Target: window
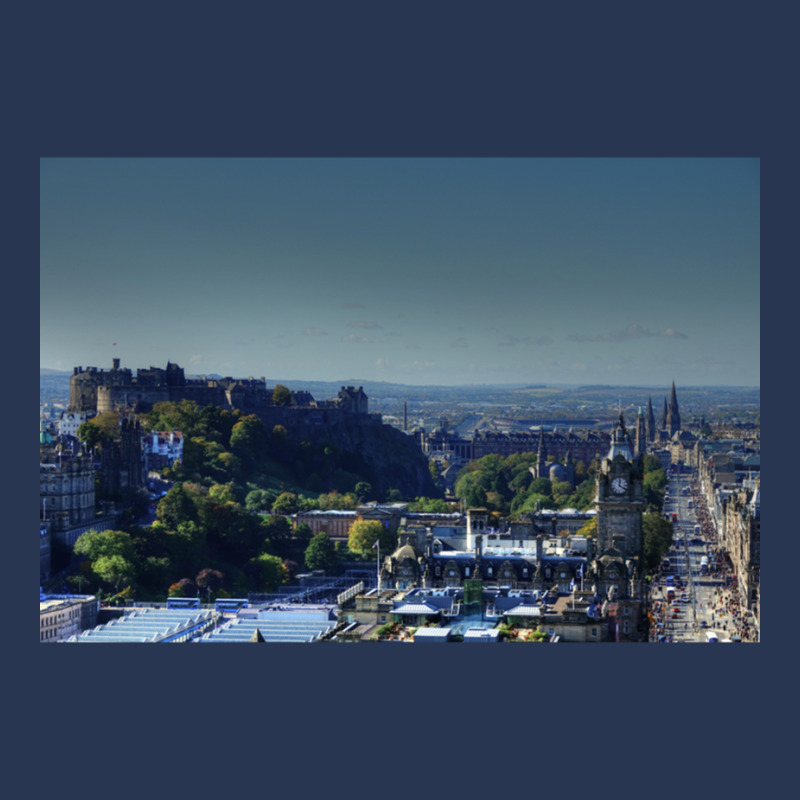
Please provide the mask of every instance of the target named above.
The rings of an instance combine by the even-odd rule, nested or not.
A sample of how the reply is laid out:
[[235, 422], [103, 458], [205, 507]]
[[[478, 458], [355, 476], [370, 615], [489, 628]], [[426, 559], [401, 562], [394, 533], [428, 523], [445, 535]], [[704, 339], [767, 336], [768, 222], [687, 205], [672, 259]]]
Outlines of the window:
[[595, 638], [597, 637], [597, 628], [591, 628], [591, 636]]

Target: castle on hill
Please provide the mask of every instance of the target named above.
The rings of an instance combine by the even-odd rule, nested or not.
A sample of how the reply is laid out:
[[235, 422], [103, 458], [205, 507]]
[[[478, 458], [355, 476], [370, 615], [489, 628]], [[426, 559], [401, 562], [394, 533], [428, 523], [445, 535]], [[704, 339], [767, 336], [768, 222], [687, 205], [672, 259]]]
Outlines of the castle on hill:
[[326, 417], [344, 414], [368, 417], [368, 399], [362, 387], [343, 386], [334, 400], [317, 401], [307, 392], [292, 392], [287, 404], [277, 404], [273, 398], [274, 387], [268, 389], [265, 378], [234, 379], [230, 377], [215, 379], [204, 377], [190, 380], [179, 365], [169, 362], [165, 369], [155, 367], [133, 370], [121, 367], [119, 358], [114, 358], [111, 370], [76, 366], [70, 379], [69, 412], [87, 412], [132, 411], [139, 413], [149, 411], [157, 402], [191, 400], [201, 407], [212, 405], [262, 417], [305, 416], [324, 413]]

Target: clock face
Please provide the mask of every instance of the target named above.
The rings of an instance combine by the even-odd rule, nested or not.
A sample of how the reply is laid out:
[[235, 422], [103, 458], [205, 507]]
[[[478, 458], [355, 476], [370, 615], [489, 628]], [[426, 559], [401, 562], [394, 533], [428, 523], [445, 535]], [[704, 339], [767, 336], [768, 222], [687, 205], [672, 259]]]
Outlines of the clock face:
[[621, 477], [617, 477], [612, 480], [611, 487], [612, 491], [616, 494], [622, 494], [627, 490], [628, 484], [626, 479]]

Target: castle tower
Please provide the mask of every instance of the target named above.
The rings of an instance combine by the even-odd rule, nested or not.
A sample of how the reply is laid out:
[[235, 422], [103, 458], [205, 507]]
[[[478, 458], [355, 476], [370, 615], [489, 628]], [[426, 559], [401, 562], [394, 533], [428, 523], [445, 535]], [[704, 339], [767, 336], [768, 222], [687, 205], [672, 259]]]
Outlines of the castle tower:
[[681, 426], [674, 380], [672, 386], [670, 399], [666, 417], [666, 422], [665, 427], [670, 438], [677, 432], [681, 430]]

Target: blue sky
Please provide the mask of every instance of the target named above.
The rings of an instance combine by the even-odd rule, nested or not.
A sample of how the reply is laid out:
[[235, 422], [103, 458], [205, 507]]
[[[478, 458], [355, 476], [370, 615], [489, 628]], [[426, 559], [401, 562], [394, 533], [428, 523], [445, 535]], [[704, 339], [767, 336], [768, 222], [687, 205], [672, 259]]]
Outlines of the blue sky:
[[115, 356], [131, 369], [177, 362], [189, 373], [265, 377], [269, 380], [380, 380], [410, 384], [527, 383], [596, 383], [626, 385], [760, 385], [759, 161], [748, 159], [45, 159], [41, 160], [40, 367], [69, 370], [75, 365], [108, 367]]

